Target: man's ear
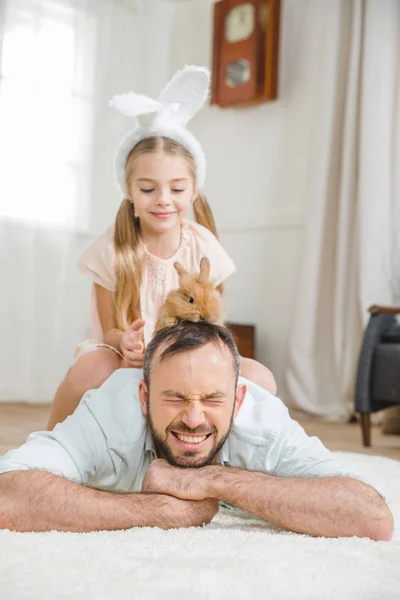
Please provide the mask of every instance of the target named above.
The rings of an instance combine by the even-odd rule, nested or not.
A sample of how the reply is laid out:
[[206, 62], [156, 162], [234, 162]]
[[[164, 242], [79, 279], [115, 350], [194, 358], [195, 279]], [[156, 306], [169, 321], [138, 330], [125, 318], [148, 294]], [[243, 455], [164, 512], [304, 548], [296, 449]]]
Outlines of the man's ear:
[[138, 387], [139, 399], [142, 411], [145, 416], [147, 416], [148, 412], [148, 396], [149, 398], [148, 390], [147, 386], [144, 380], [141, 380]]
[[234, 411], [234, 415], [232, 416], [236, 417], [240, 410], [243, 404], [245, 397], [247, 393], [247, 389], [246, 385], [242, 384], [237, 386], [236, 394]]

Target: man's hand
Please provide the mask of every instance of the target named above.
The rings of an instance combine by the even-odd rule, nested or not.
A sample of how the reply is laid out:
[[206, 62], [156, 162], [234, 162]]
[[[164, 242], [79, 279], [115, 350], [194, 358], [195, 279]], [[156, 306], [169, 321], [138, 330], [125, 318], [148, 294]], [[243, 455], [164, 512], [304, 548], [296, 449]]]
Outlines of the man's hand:
[[208, 484], [215, 474], [215, 467], [189, 468], [181, 468], [172, 466], [163, 459], [156, 459], [150, 466], [146, 474], [143, 482], [142, 491], [147, 492], [171, 495], [186, 500], [202, 500], [212, 497], [208, 492]]
[[185, 469], [172, 466], [163, 459], [156, 459], [150, 466], [144, 478], [142, 489], [143, 493], [160, 494], [168, 497], [171, 504], [171, 515], [166, 528], [173, 527], [185, 527], [200, 526], [210, 522], [218, 511], [219, 505], [218, 500], [207, 496], [206, 485], [207, 476], [204, 472], [207, 467], [199, 469]]
[[[157, 498], [165, 497], [164, 512], [160, 523], [154, 523], [163, 529], [197, 527], [210, 523], [213, 518], [219, 510], [219, 504], [217, 500], [210, 498], [198, 501], [188, 500], [184, 500], [172, 496], [156, 495]], [[150, 494], [149, 498], [154, 497]]]

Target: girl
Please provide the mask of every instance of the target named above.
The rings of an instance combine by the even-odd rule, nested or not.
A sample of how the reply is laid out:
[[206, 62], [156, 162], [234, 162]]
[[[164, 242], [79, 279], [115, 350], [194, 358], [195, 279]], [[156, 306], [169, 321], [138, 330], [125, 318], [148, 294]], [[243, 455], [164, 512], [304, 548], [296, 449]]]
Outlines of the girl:
[[[178, 277], [172, 263], [179, 261], [188, 270], [199, 270], [200, 259], [207, 255], [211, 264], [211, 277], [219, 286], [235, 269], [233, 262], [219, 243], [212, 212], [201, 190], [205, 177], [205, 158], [199, 143], [185, 127], [186, 123], [202, 106], [208, 95], [209, 73], [205, 68], [187, 67], [173, 78], [161, 95], [159, 102], [132, 93], [117, 97], [112, 102], [120, 111], [131, 116], [153, 113], [153, 121], [149, 127], [137, 127], [125, 139], [117, 152], [115, 168], [117, 182], [125, 197], [120, 206], [113, 226], [105, 230], [84, 252], [77, 265], [93, 280], [92, 307], [92, 337], [77, 348], [76, 361], [57, 390], [51, 410], [48, 426], [50, 430], [74, 411], [85, 392], [98, 387], [117, 369], [123, 367], [142, 368], [145, 347], [151, 338], [159, 310], [170, 290], [178, 287]], [[241, 374], [274, 393], [276, 389], [274, 378], [267, 368], [253, 360], [241, 358]], [[185, 219], [186, 212], [192, 207], [196, 222]]]

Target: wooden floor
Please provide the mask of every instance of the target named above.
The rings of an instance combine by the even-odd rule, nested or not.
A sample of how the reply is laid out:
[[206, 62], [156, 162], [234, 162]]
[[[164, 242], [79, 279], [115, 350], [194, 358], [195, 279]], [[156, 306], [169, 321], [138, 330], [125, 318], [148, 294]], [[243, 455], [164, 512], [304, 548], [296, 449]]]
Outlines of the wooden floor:
[[[372, 427], [372, 447], [366, 448], [362, 446], [360, 426], [358, 423], [350, 424], [340, 424], [300, 419], [301, 424], [309, 435], [316, 435], [331, 450], [354, 452], [360, 452], [369, 454], [386, 456], [400, 460], [400, 436], [390, 436], [382, 434], [379, 427]], [[49, 405], [13, 404], [0, 404], [0, 456], [10, 449], [15, 448], [22, 444], [31, 432], [41, 430], [46, 427], [49, 410]]]

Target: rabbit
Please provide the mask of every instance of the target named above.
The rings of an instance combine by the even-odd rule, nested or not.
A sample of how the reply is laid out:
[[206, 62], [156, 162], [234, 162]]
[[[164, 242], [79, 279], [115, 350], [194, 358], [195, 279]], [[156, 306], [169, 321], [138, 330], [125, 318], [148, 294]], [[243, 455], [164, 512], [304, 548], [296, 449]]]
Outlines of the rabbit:
[[172, 326], [184, 320], [197, 322], [198, 321], [204, 321], [216, 324], [221, 324], [222, 302], [221, 294], [215, 287], [214, 283], [209, 280], [210, 270], [210, 263], [208, 258], [202, 257], [200, 264], [200, 273], [188, 272], [179, 262], [175, 262], [174, 266], [178, 273], [179, 277], [179, 288], [171, 291], [160, 309], [155, 327], [154, 333], [165, 327]]

